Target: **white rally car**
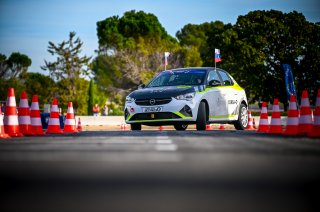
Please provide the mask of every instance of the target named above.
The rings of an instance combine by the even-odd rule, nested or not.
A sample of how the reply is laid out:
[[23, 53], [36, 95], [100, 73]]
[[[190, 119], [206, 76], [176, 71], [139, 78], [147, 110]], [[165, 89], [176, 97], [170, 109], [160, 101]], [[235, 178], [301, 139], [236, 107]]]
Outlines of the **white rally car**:
[[233, 124], [237, 130], [242, 130], [246, 128], [248, 124], [248, 105], [245, 92], [227, 72], [221, 69], [215, 68], [197, 68], [186, 68], [167, 70], [162, 72], [154, 78], [146, 85], [139, 86], [139, 89], [132, 92], [126, 98], [126, 102], [124, 111], [126, 123], [131, 124], [131, 130], [141, 130], [141, 125], [156, 126], [173, 125], [176, 130], [185, 130], [189, 124], [196, 124], [196, 130], [205, 130], [208, 123], [225, 123]]

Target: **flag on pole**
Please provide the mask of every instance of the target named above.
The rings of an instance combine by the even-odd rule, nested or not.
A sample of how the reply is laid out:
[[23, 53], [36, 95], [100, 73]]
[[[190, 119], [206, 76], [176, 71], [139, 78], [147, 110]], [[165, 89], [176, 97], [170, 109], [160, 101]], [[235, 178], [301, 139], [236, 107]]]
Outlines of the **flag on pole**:
[[165, 66], [168, 65], [168, 58], [170, 54], [170, 52], [164, 52], [164, 64]]
[[222, 61], [220, 55], [220, 49], [215, 49], [215, 62], [221, 62]]
[[285, 81], [287, 96], [288, 102], [290, 99], [290, 95], [292, 95], [296, 96], [296, 92], [294, 82], [294, 78], [292, 72], [291, 66], [288, 64], [283, 64], [284, 74], [285, 78], [284, 76]]

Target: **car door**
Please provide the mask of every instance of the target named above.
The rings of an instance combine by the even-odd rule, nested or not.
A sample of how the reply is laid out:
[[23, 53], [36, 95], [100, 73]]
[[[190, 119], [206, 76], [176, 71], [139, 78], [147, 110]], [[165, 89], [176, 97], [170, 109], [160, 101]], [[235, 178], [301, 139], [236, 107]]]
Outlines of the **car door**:
[[241, 96], [238, 91], [239, 90], [234, 89], [234, 85], [233, 80], [232, 80], [227, 72], [220, 70], [218, 70], [218, 73], [221, 78], [222, 81], [222, 85], [221, 90], [223, 96], [225, 97], [227, 105], [227, 110], [228, 118], [232, 118], [233, 116], [237, 114], [237, 107], [240, 102], [240, 99], [239, 99]]
[[209, 105], [209, 118], [217, 120], [218, 119], [225, 119], [228, 113], [227, 108], [227, 102], [225, 96], [219, 87], [221, 87], [222, 82], [216, 71], [217, 70], [211, 70], [208, 75], [207, 80], [207, 92], [206, 97], [208, 101]]

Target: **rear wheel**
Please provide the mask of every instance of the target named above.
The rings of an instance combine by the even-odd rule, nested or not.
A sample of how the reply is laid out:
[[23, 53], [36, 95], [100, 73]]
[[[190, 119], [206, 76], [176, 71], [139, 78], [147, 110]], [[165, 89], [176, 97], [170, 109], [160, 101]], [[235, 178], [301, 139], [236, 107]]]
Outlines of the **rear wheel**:
[[197, 130], [205, 130], [206, 128], [206, 106], [204, 102], [200, 102], [197, 116], [196, 127]]
[[136, 124], [131, 124], [131, 130], [141, 130], [141, 124], [138, 124], [134, 123]]
[[238, 120], [234, 123], [234, 127], [238, 130], [245, 130], [247, 128], [248, 124], [248, 112], [247, 107], [243, 104], [241, 104], [239, 110], [239, 115]]
[[176, 124], [175, 123], [174, 128], [179, 131], [183, 131], [187, 129], [188, 125], [184, 124]]

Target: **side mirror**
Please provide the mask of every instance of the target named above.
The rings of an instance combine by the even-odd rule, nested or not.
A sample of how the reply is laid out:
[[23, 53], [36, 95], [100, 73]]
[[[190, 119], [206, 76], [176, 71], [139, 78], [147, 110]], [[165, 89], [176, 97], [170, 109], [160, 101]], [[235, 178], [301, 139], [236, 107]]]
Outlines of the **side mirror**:
[[138, 86], [138, 89], [142, 89], [145, 88], [146, 85], [144, 84], [142, 84]]
[[210, 81], [209, 81], [208, 85], [213, 87], [217, 86], [221, 86], [222, 85], [220, 81], [218, 80], [212, 80]]

